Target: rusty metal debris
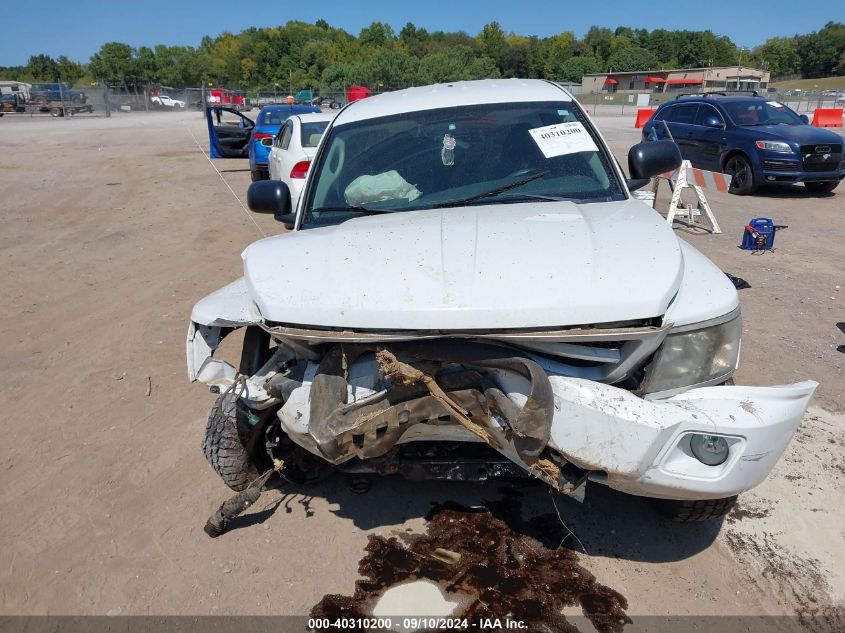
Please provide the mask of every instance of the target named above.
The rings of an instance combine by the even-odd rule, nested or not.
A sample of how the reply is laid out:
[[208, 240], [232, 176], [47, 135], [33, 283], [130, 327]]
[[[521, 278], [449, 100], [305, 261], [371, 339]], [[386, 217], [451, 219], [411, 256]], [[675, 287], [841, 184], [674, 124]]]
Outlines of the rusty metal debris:
[[[407, 431], [417, 424], [461, 426], [520, 467], [559, 490], [565, 491], [570, 476], [564, 474], [562, 457], [547, 449], [554, 406], [552, 389], [547, 375], [536, 362], [514, 349], [485, 343], [449, 341], [414, 341], [375, 346], [364, 344], [336, 344], [326, 351], [311, 382], [307, 414], [310, 422], [306, 439], [310, 450], [334, 464], [341, 464], [352, 458], [389, 460], [391, 452]], [[385, 381], [380, 391], [349, 403], [348, 369], [364, 355], [371, 355]], [[497, 374], [509, 374], [528, 382], [527, 397], [521, 407], [504, 393], [497, 378]]]
[[447, 408], [451, 410], [453, 418], [474, 434], [482, 439], [494, 448], [501, 449], [500, 444], [487, 432], [470, 418], [471, 412], [464, 409], [447, 395], [430, 375], [400, 361], [387, 348], [377, 351], [376, 358], [383, 375], [394, 382], [407, 386], [422, 382], [435, 398]]

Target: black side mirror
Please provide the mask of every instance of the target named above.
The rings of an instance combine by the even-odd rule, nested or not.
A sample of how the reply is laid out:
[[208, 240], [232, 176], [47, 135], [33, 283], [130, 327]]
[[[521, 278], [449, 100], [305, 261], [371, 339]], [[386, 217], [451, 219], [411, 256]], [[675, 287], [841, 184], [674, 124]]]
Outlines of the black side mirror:
[[251, 211], [258, 213], [272, 213], [277, 221], [284, 223], [287, 229], [292, 229], [295, 222], [295, 214], [291, 213], [289, 189], [285, 183], [277, 180], [262, 180], [251, 183], [247, 193], [247, 204]]
[[640, 143], [630, 148], [628, 155], [628, 167], [630, 178], [628, 185], [630, 190], [638, 189], [647, 184], [651, 177], [672, 171], [680, 166], [682, 159], [679, 148], [673, 141], [665, 140], [659, 140]]
[[809, 118], [806, 114], [803, 114], [799, 115], [799, 117], [803, 122], [805, 124], [809, 124]]

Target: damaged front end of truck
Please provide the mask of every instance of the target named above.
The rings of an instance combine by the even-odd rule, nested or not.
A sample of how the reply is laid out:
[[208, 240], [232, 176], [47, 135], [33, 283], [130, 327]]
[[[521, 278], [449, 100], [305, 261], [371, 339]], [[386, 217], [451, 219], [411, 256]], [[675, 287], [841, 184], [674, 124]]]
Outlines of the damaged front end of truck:
[[[782, 387], [704, 386], [668, 396], [644, 392], [660, 366], [655, 358], [672, 346], [673, 327], [658, 322], [560, 330], [471, 333], [357, 331], [346, 329], [307, 329], [263, 321], [243, 279], [207, 297], [195, 306], [187, 342], [190, 379], [204, 381], [221, 394], [209, 421], [211, 437], [223, 435], [229, 440], [205, 448], [210, 463], [233, 489], [242, 489], [277, 459], [288, 459], [291, 477], [309, 478], [329, 469], [358, 474], [400, 474], [411, 480], [430, 479], [481, 481], [497, 477], [535, 477], [562, 493], [582, 496], [588, 479], [637, 496], [684, 502], [689, 509], [710, 502], [710, 512], [722, 512], [735, 495], [760, 483], [786, 448], [817, 385], [810, 381]], [[213, 356], [223, 338], [238, 329], [245, 331], [240, 367]], [[714, 380], [725, 382], [733, 371], [731, 366]], [[738, 328], [737, 313], [724, 322]], [[707, 518], [711, 515], [698, 511], [689, 518]]]

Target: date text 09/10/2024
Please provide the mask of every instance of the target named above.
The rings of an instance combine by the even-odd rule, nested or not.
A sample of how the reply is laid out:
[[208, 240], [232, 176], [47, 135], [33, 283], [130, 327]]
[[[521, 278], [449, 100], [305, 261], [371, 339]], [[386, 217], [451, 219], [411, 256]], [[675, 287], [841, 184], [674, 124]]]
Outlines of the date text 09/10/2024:
[[[523, 630], [528, 627], [524, 621], [507, 618], [482, 618], [477, 621], [470, 621], [465, 618], [421, 617], [404, 617], [401, 621], [401, 630], [433, 629], [440, 630]], [[393, 618], [379, 617], [371, 618], [338, 618], [334, 619], [320, 618], [313, 618], [308, 620], [308, 629], [313, 631], [336, 629], [361, 629], [390, 630], [399, 625], [398, 621], [394, 623]]]

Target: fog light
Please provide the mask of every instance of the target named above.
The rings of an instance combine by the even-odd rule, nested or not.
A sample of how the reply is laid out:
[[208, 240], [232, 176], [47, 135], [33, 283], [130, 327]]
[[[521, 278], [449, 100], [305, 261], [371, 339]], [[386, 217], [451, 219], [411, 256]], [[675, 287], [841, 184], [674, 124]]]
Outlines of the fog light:
[[771, 176], [767, 176], [767, 180], [770, 181], [775, 181], [777, 177], [769, 175]]
[[692, 434], [690, 441], [690, 448], [694, 456], [705, 465], [712, 466], [716, 466], [725, 462], [729, 453], [729, 447], [727, 442], [724, 437], [711, 435]]

